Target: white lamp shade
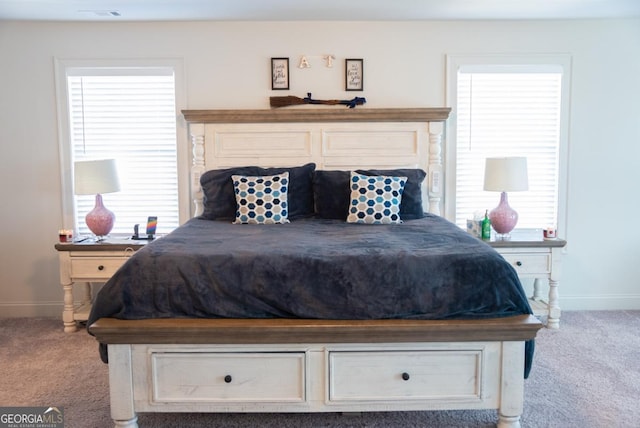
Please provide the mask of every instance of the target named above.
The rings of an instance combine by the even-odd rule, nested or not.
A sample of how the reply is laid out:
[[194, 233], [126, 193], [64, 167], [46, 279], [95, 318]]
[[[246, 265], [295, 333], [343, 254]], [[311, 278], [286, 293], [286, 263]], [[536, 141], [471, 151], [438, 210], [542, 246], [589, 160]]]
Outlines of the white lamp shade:
[[102, 160], [80, 161], [74, 162], [74, 193], [78, 195], [99, 194], [115, 192], [120, 191], [120, 186], [118, 176], [116, 163], [114, 159], [106, 159]]
[[495, 158], [487, 158], [485, 166], [484, 190], [489, 191], [509, 192], [512, 191], [524, 191], [528, 190], [528, 180], [527, 157], [497, 157]]

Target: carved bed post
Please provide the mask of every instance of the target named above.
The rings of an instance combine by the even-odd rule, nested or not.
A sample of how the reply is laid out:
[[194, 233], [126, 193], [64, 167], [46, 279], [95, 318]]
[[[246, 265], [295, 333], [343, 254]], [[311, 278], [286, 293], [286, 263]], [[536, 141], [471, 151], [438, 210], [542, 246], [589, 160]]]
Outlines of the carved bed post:
[[193, 157], [191, 171], [191, 194], [194, 205], [194, 210], [193, 217], [196, 217], [202, 214], [203, 210], [203, 193], [200, 184], [200, 178], [205, 171], [205, 148], [204, 144], [205, 138], [205, 124], [192, 124], [189, 125], [190, 136], [192, 144]]
[[429, 212], [437, 215], [441, 215], [440, 203], [443, 192], [444, 178], [442, 168], [442, 135], [444, 126], [443, 122], [428, 122], [429, 146], [429, 161], [427, 182], [428, 184], [429, 208]]
[[116, 428], [138, 428], [136, 411], [134, 402], [133, 381], [132, 350], [130, 344], [109, 344], [108, 348], [109, 368], [110, 402], [112, 419], [114, 420]]
[[522, 357], [525, 351], [525, 341], [502, 341], [502, 358], [500, 394], [500, 406], [498, 410], [499, 418], [497, 428], [521, 428], [520, 418], [523, 412], [524, 404], [524, 360]]

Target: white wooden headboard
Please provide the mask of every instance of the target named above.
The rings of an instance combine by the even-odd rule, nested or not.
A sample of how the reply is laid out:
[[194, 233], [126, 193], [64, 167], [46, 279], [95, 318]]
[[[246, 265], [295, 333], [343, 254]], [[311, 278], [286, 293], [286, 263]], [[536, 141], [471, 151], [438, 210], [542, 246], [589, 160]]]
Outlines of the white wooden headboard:
[[421, 168], [427, 172], [427, 179], [423, 190], [424, 210], [434, 214], [441, 215], [440, 201], [443, 195], [444, 174], [442, 160], [443, 125], [450, 113], [450, 108], [374, 109], [349, 109], [336, 107], [324, 109], [299, 108], [262, 110], [182, 110], [188, 125], [193, 148], [193, 162], [191, 172], [191, 193], [193, 198], [195, 216], [199, 215], [203, 208], [203, 196], [199, 181], [206, 170], [251, 165], [264, 167], [297, 166], [314, 161], [318, 169], [340, 169], [344, 170], [365, 169]]

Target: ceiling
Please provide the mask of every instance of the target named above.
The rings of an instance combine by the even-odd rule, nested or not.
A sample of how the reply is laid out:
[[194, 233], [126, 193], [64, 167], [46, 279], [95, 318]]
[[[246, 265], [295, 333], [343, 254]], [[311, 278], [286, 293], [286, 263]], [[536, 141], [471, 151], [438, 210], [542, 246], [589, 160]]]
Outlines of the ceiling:
[[360, 21], [480, 19], [587, 19], [640, 17], [640, 0], [0, 0], [0, 20], [85, 21], [107, 21], [112, 22], [135, 21], [182, 21], [191, 20], [258, 21]]

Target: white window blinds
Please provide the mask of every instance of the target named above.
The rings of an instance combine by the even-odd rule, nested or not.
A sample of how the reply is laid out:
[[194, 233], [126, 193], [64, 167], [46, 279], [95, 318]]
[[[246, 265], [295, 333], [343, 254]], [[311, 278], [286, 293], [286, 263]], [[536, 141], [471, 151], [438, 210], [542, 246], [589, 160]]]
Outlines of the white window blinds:
[[[111, 234], [132, 234], [134, 224], [139, 223], [143, 232], [148, 216], [158, 216], [158, 233], [167, 233], [179, 225], [177, 169], [176, 112], [174, 75], [171, 69], [149, 69], [127, 70], [78, 69], [67, 74], [67, 81], [71, 138], [71, 150], [73, 161], [112, 158], [116, 159], [122, 191], [103, 195], [105, 206], [116, 214], [116, 220]], [[75, 216], [76, 228], [80, 234], [90, 234], [83, 217], [94, 207], [94, 196], [75, 195]]]
[[508, 193], [509, 203], [519, 214], [518, 228], [538, 228], [556, 224], [558, 207], [558, 177], [560, 133], [562, 71], [560, 67], [548, 66], [522, 66], [499, 69], [494, 65], [461, 67], [458, 71], [457, 80], [456, 176], [455, 223], [464, 228], [467, 218], [472, 218], [475, 212], [493, 209], [498, 204], [500, 195], [496, 192], [484, 192], [483, 187], [485, 159], [489, 157], [523, 156], [527, 158], [529, 177], [529, 191]]

